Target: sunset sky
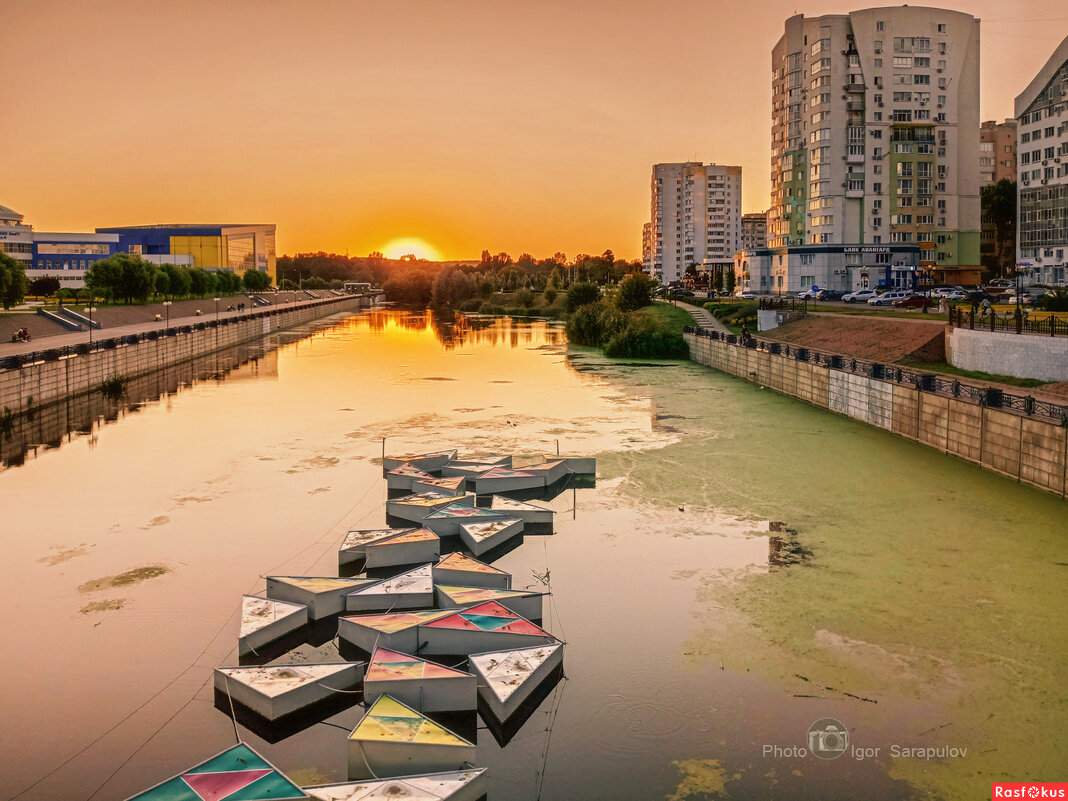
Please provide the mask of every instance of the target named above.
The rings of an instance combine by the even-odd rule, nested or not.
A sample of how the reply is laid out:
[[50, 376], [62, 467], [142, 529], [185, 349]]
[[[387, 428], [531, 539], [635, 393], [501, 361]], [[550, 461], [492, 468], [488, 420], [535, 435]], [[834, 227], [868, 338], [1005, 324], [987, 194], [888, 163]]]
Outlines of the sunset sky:
[[[619, 257], [640, 257], [641, 225], [648, 217], [650, 167], [654, 162], [696, 160], [743, 165], [743, 211], [763, 211], [769, 204], [770, 52], [790, 14], [842, 13], [866, 5], [824, 2], [575, 1], [271, 0], [98, 0], [94, 2], [0, 0], [5, 101], [0, 127], [3, 162], [0, 202], [21, 212], [38, 231], [84, 231], [103, 226], [167, 222], [276, 222], [279, 253], [322, 250], [364, 255], [402, 237], [421, 238], [446, 258], [477, 258], [482, 249], [543, 256], [614, 250]], [[982, 18], [982, 120], [1012, 116], [1013, 102], [1068, 31], [1068, 15], [1061, 0], [940, 3]]]

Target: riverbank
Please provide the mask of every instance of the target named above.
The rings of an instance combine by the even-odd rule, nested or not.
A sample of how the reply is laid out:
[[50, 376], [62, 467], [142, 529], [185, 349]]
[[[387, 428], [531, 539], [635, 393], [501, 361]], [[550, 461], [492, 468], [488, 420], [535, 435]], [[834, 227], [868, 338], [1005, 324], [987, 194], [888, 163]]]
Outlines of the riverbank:
[[34, 342], [9, 344], [0, 349], [0, 408], [10, 413], [25, 413], [42, 406], [98, 389], [108, 380], [126, 380], [228, 348], [278, 330], [298, 325], [335, 312], [356, 311], [372, 302], [370, 298], [346, 295], [237, 312], [206, 321], [199, 317], [172, 319], [169, 327], [154, 320], [108, 330], [106, 338], [97, 333], [90, 344], [88, 332], [59, 335], [46, 339], [47, 349]]

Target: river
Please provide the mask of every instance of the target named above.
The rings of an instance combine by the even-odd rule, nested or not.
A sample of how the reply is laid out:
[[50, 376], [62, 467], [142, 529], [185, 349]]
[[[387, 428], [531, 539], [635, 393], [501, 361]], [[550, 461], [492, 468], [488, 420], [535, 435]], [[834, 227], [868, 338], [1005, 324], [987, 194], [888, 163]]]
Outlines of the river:
[[[912, 443], [689, 362], [627, 364], [568, 344], [558, 324], [483, 318], [436, 324], [429, 315], [375, 310], [290, 332], [128, 402], [94, 399], [84, 420], [6, 458], [0, 481], [5, 536], [0, 578], [8, 642], [0, 688], [0, 798], [122, 799], [234, 744], [234, 724], [213, 703], [211, 668], [236, 662], [236, 612], [242, 593], [262, 592], [265, 575], [336, 575], [336, 547], [347, 530], [384, 524], [380, 454], [456, 447], [467, 453], [586, 453], [599, 456], [597, 483], [556, 497], [557, 533], [530, 537], [496, 563], [525, 587], [549, 572], [554, 601], [544, 624], [566, 642], [565, 677], [505, 747], [479, 725], [477, 764], [489, 767], [490, 800], [565, 799], [947, 799], [988, 797], [991, 781], [1057, 780], [1068, 766], [1065, 698], [1067, 525], [1063, 501]], [[354, 707], [274, 743], [241, 726], [240, 736], [300, 783], [345, 780], [346, 738], [361, 713]], [[797, 755], [813, 722], [834, 717], [849, 729], [850, 748], [836, 760]], [[300, 646], [295, 659], [339, 659], [330, 641]]]

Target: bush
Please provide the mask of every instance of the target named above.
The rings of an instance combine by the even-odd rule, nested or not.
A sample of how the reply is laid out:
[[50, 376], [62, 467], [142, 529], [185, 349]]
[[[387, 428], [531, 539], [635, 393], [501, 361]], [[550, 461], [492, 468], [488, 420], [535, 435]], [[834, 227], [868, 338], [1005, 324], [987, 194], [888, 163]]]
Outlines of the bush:
[[36, 296], [47, 297], [53, 296], [61, 287], [59, 280], [51, 276], [47, 276], [32, 280], [29, 285], [29, 294]]
[[586, 282], [580, 282], [574, 284], [567, 290], [565, 304], [566, 311], [571, 313], [583, 306], [598, 302], [600, 295], [599, 287], [595, 284]]
[[471, 298], [464, 301], [458, 306], [457, 310], [463, 312], [477, 312], [483, 303], [484, 302], [477, 298]]
[[1055, 289], [1052, 294], [1044, 294], [1035, 301], [1034, 308], [1047, 311], [1068, 311], [1068, 290], [1064, 289]]
[[604, 348], [604, 355], [615, 358], [665, 359], [686, 359], [689, 355], [688, 345], [681, 335], [669, 332], [655, 325], [640, 322], [635, 318], [631, 318], [626, 328], [608, 341]]
[[505, 314], [505, 310], [503, 306], [487, 301], [479, 306], [478, 311], [480, 314], [493, 315], [501, 315]]
[[530, 289], [522, 288], [515, 293], [515, 299], [518, 304], [524, 308], [528, 308], [534, 304], [534, 294]]
[[632, 275], [623, 279], [619, 285], [616, 296], [616, 304], [620, 311], [626, 312], [633, 311], [650, 304], [653, 281], [644, 275]]
[[627, 317], [615, 309], [602, 302], [582, 305], [568, 320], [566, 330], [569, 341], [579, 345], [594, 346], [602, 346], [623, 329], [627, 323]]
[[558, 289], [554, 286], [550, 285], [544, 290], [543, 295], [546, 305], [551, 305], [556, 299], [559, 293]]

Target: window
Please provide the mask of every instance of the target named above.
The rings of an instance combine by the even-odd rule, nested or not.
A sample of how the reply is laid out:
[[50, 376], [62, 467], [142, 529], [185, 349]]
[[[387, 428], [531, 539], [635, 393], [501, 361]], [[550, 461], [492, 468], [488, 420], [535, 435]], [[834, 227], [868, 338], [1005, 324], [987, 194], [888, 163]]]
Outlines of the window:
[[890, 225], [911, 224], [913, 219], [912, 214], [899, 214], [893, 215], [890, 215]]
[[930, 85], [930, 74], [913, 74], [913, 83], [916, 85]]
[[[874, 58], [874, 67], [880, 70], [883, 66], [883, 58]], [[878, 50], [875, 52], [879, 52]]]
[[894, 56], [893, 61], [893, 66], [896, 68], [912, 68], [913, 60], [911, 56]]
[[882, 139], [882, 129], [876, 129], [871, 131], [871, 134], [874, 139]]
[[913, 242], [913, 232], [909, 231], [896, 231], [890, 233], [890, 242]]
[[906, 195], [898, 198], [898, 205], [901, 207], [911, 207], [913, 204], [913, 199], [910, 195]]
[[897, 177], [912, 177], [913, 173], [913, 162], [897, 162]]
[[1020, 162], [1022, 165], [1026, 165], [1030, 163], [1030, 152], [1021, 152], [1020, 155]]
[[[884, 29], [884, 21], [876, 21], [876, 31], [883, 31]], [[878, 43], [881, 47], [881, 42]]]
[[930, 68], [930, 57], [915, 56], [913, 60], [913, 66], [917, 68]]
[[911, 180], [898, 180], [897, 183], [896, 190], [898, 195], [911, 195], [913, 190], [913, 185]]
[[911, 76], [904, 74], [893, 74], [893, 84], [898, 85], [906, 85], [912, 82], [907, 79]]
[[947, 47], [946, 42], [938, 42], [938, 53], [944, 55], [947, 51]]
[[929, 109], [919, 109], [914, 112], [914, 120], [930, 120], [931, 117], [931, 113]]
[[882, 194], [882, 185], [879, 181], [872, 184], [872, 190], [874, 194]]
[[1053, 126], [1044, 128], [1044, 136], [1048, 138], [1049, 137], [1053, 137], [1055, 130]]
[[847, 191], [863, 191], [864, 187], [864, 183], [863, 178], [849, 178], [847, 182]]
[[814, 263], [814, 254], [802, 254], [800, 257], [800, 263], [803, 265], [810, 265]]
[[932, 162], [926, 161], [916, 162], [917, 176], [923, 178], [927, 178], [931, 177], [932, 171]]
[[937, 83], [938, 89], [947, 89], [947, 79], [943, 77], [939, 77]]
[[905, 91], [895, 91], [893, 94], [893, 102], [912, 102], [912, 93]]

